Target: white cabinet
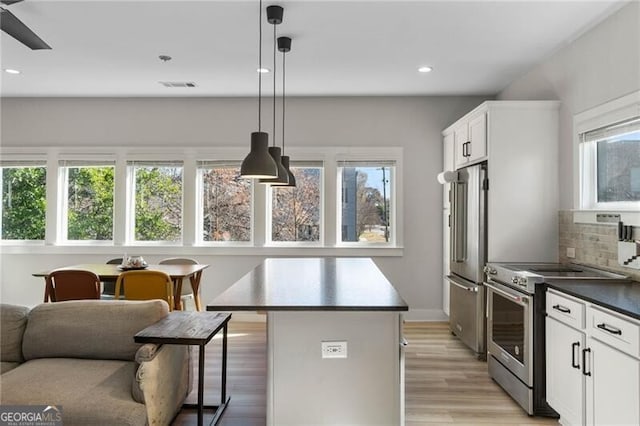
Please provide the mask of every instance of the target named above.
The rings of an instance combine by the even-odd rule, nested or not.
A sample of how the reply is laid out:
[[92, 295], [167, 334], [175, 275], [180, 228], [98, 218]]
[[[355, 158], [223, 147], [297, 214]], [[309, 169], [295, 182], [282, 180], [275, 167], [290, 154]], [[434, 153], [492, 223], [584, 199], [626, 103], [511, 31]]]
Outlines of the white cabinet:
[[586, 400], [587, 416], [587, 425], [640, 425], [640, 361], [620, 351], [593, 338], [589, 338], [588, 345], [590, 360], [590, 369], [586, 372], [592, 374], [587, 379], [587, 396]]
[[487, 155], [487, 129], [486, 122], [487, 116], [486, 112], [482, 111], [466, 119], [461, 120], [455, 128], [453, 132], [455, 145], [455, 167], [459, 168], [485, 159]]
[[572, 328], [548, 315], [546, 319], [546, 365], [547, 401], [554, 409], [562, 414], [563, 425], [584, 425], [584, 381], [581, 366], [581, 351], [585, 346], [585, 334]]
[[[640, 322], [585, 301], [548, 289], [546, 297], [546, 359], [547, 401], [560, 415], [562, 425], [640, 425], [640, 355], [638, 345]], [[581, 311], [586, 311], [586, 320], [582, 320]]]
[[[443, 138], [453, 138], [454, 151], [454, 166], [456, 170], [478, 163], [486, 161], [488, 182], [486, 221], [486, 260], [498, 262], [556, 262], [558, 258], [558, 177], [559, 103], [554, 101], [486, 101], [453, 123], [442, 132]], [[526, 237], [526, 244], [521, 243]], [[445, 163], [444, 170], [449, 169]]]

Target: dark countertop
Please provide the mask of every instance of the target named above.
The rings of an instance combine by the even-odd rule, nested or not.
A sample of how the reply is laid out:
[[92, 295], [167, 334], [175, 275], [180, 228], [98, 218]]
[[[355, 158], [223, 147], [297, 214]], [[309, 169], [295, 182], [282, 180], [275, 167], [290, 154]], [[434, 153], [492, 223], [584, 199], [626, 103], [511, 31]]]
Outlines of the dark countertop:
[[548, 279], [547, 286], [565, 293], [591, 302], [636, 319], [640, 319], [640, 282], [628, 280], [558, 280]]
[[328, 258], [271, 258], [266, 260], [231, 286], [207, 305], [207, 310], [220, 311], [403, 311], [408, 311], [408, 306], [395, 289], [370, 258]]

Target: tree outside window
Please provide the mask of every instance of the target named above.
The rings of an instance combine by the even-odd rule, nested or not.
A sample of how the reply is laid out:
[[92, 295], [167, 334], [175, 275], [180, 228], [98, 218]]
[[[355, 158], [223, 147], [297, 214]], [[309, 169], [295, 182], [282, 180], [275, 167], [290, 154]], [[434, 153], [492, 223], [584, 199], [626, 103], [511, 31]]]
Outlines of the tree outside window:
[[316, 242], [320, 240], [321, 231], [320, 224], [322, 167], [290, 167], [296, 178], [296, 187], [285, 187], [271, 186], [272, 203], [271, 238], [272, 242]]
[[250, 181], [240, 177], [240, 168], [237, 164], [230, 165], [219, 162], [199, 163], [198, 173], [201, 184], [202, 219], [201, 224], [202, 240], [206, 242], [221, 241], [247, 242], [251, 241], [252, 198]]
[[392, 239], [391, 214], [392, 210], [391, 201], [392, 197], [391, 190], [392, 186], [393, 166], [383, 162], [377, 164], [373, 162], [344, 162], [339, 169], [341, 177], [342, 192], [341, 209], [341, 242], [361, 242], [388, 243]]
[[136, 162], [133, 166], [135, 189], [135, 222], [134, 233], [136, 241], [164, 241], [177, 242], [182, 240], [182, 201], [183, 167], [174, 163], [160, 163], [154, 162], [146, 163]]
[[46, 188], [46, 166], [40, 166], [28, 166], [2, 167], [2, 240], [45, 240]]
[[113, 240], [113, 214], [114, 192], [114, 165], [92, 165], [90, 166], [68, 166], [61, 168], [65, 174], [67, 187], [66, 210], [67, 240]]

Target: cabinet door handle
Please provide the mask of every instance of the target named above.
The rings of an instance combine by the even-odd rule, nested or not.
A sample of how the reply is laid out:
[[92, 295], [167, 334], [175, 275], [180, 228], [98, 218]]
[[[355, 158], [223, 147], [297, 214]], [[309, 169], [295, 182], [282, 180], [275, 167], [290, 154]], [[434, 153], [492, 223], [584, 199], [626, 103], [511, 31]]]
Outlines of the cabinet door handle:
[[591, 372], [589, 371], [588, 373], [586, 370], [586, 356], [587, 352], [591, 352], [590, 348], [587, 348], [582, 350], [582, 371], [583, 375], [587, 376], [591, 376]]
[[570, 313], [571, 311], [570, 309], [561, 305], [557, 304], [558, 305], [554, 305], [552, 308], [563, 313]]
[[467, 144], [468, 145], [467, 148], [467, 157], [470, 157], [471, 155], [471, 150], [470, 145], [471, 147], [471, 141], [468, 141]]
[[601, 329], [615, 335], [622, 335], [622, 330], [619, 329], [615, 327], [609, 325], [605, 323], [601, 323], [603, 324], [597, 324], [597, 328]]
[[580, 347], [580, 342], [575, 342], [571, 344], [572, 348], [572, 358], [571, 365], [573, 368], [580, 369], [580, 366], [577, 362], [576, 364], [576, 351], [575, 349]]

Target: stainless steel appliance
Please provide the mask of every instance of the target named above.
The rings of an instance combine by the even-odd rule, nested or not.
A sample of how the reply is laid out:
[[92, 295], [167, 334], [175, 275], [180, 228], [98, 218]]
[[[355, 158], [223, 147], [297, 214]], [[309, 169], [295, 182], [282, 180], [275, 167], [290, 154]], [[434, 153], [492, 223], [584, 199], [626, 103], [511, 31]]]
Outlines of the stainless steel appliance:
[[452, 183], [450, 193], [451, 205], [450, 228], [450, 273], [447, 277], [450, 284], [450, 330], [473, 350], [478, 358], [484, 359], [486, 351], [485, 294], [483, 283], [483, 267], [486, 262], [486, 211], [488, 183], [486, 162], [458, 170], [456, 180]]
[[627, 277], [579, 265], [568, 265], [548, 263], [488, 263], [484, 270], [487, 277], [485, 284], [487, 291], [487, 362], [490, 376], [508, 392], [530, 415], [558, 416], [546, 403], [545, 385], [545, 346], [544, 327], [545, 299], [543, 282], [548, 279], [623, 279]]

